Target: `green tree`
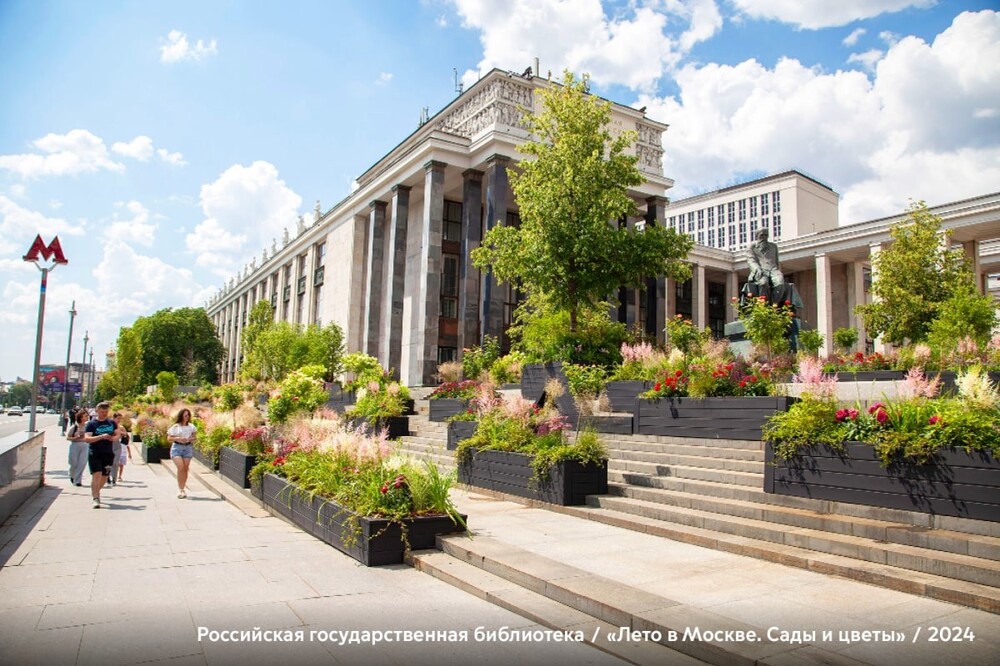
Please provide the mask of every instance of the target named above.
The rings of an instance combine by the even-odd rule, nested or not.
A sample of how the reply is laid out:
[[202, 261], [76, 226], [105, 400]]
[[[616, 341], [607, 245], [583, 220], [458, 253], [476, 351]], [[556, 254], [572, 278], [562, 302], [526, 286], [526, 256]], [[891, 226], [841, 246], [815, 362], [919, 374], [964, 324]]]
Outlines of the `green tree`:
[[260, 300], [250, 309], [246, 326], [242, 329], [240, 347], [243, 356], [243, 360], [240, 367], [240, 374], [243, 378], [257, 380], [265, 379], [264, 368], [265, 364], [258, 345], [258, 340], [262, 334], [274, 326], [274, 313], [268, 300]]
[[646, 276], [665, 275], [684, 281], [691, 271], [681, 262], [693, 244], [690, 239], [658, 225], [641, 229], [618, 229], [617, 220], [636, 211], [627, 189], [644, 181], [636, 166], [638, 157], [629, 153], [637, 133], [627, 130], [614, 139], [609, 130], [611, 105], [587, 94], [588, 75], [578, 80], [567, 70], [561, 84], [538, 89], [542, 111], [526, 116], [526, 125], [536, 138], [518, 146], [528, 157], [509, 173], [522, 220], [519, 227], [495, 226], [486, 235], [481, 246], [472, 253], [473, 263], [481, 269], [491, 268], [499, 280], [515, 282], [530, 293], [544, 293], [557, 310], [568, 310], [570, 330], [575, 332], [580, 308], [600, 303], [621, 286], [641, 287]]
[[107, 379], [107, 388], [113, 396], [117, 396], [124, 400], [130, 399], [139, 394], [144, 386], [142, 373], [143, 365], [143, 350], [139, 336], [133, 328], [127, 327], [122, 327], [119, 332], [114, 355], [109, 357], [109, 366], [102, 380]]
[[162, 371], [156, 375], [157, 387], [164, 401], [169, 402], [173, 401], [178, 383], [177, 375], [174, 372]]
[[28, 382], [17, 382], [8, 391], [6, 400], [8, 405], [15, 405], [22, 406], [31, 404], [31, 400], [32, 384]]
[[149, 316], [137, 319], [132, 328], [138, 333], [143, 352], [141, 382], [146, 385], [155, 383], [156, 374], [161, 371], [174, 372], [185, 384], [196, 385], [206, 381], [212, 383], [216, 381], [218, 367], [224, 357], [225, 349], [218, 337], [215, 328], [203, 308], [182, 308], [175, 310], [168, 307]]
[[837, 328], [833, 333], [834, 345], [844, 353], [848, 353], [853, 349], [859, 338], [859, 334], [856, 328], [851, 327]]
[[867, 330], [872, 337], [882, 335], [886, 341], [896, 344], [925, 341], [930, 331], [932, 323], [942, 311], [942, 307], [963, 283], [971, 281], [972, 275], [968, 262], [962, 251], [949, 249], [950, 232], [940, 233], [941, 219], [929, 212], [925, 203], [921, 201], [909, 206], [907, 220], [893, 225], [890, 231], [893, 242], [877, 254], [873, 260], [873, 269], [877, 276], [872, 285], [873, 302], [857, 306], [855, 310], [863, 319]]
[[967, 338], [974, 340], [980, 348], [984, 348], [989, 341], [997, 321], [996, 305], [991, 296], [979, 293], [971, 280], [960, 284], [942, 306], [936, 319], [932, 322], [928, 336], [930, 344], [944, 355], [953, 353], [961, 341]]

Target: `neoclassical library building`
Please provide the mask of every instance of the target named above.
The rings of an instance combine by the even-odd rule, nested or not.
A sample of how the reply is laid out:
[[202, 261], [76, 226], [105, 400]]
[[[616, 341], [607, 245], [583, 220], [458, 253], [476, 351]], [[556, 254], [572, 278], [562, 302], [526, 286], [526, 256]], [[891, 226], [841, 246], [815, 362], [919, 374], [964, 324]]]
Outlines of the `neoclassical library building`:
[[[249, 310], [260, 300], [270, 301], [276, 319], [303, 325], [337, 323], [344, 332], [348, 350], [372, 354], [409, 386], [432, 385], [438, 363], [460, 358], [462, 348], [478, 345], [485, 334], [503, 337], [519, 295], [506, 284], [498, 284], [471, 265], [469, 255], [492, 225], [518, 223], [518, 207], [509, 185], [507, 169], [522, 159], [516, 147], [528, 137], [521, 125], [521, 109], [535, 110], [537, 90], [550, 81], [493, 69], [358, 177], [355, 191], [324, 213], [318, 203], [311, 220], [299, 220], [293, 232], [263, 251], [205, 305], [228, 352], [220, 375], [225, 382], [235, 378], [241, 361], [240, 338]], [[639, 326], [662, 340], [665, 318], [680, 314], [721, 337], [724, 325], [735, 317], [729, 302], [747, 277], [746, 249], [760, 228], [767, 228], [778, 246], [784, 279], [795, 284], [804, 304], [801, 319], [824, 334], [826, 353], [832, 353], [832, 332], [839, 327], [857, 327], [864, 345], [879, 348], [879, 340], [868, 340], [854, 306], [870, 298], [871, 259], [890, 239], [890, 225], [904, 218], [906, 213], [846, 226], [838, 225], [838, 193], [815, 177], [794, 169], [674, 202], [666, 197], [674, 181], [662, 174], [664, 124], [651, 120], [640, 110], [612, 104], [612, 133], [634, 129], [639, 137], [634, 147], [645, 182], [631, 191], [637, 214], [618, 224], [664, 224], [692, 237], [696, 244], [688, 256], [693, 278], [683, 283], [651, 277], [644, 291], [620, 290], [616, 315], [621, 322]], [[1000, 294], [995, 274], [1000, 273], [1000, 192], [931, 207], [971, 260], [980, 288]]]

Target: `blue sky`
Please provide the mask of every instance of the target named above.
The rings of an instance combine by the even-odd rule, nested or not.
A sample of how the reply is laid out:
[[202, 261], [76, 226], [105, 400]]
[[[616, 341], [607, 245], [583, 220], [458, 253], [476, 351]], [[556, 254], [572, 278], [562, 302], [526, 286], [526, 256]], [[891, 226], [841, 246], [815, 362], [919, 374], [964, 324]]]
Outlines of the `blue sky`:
[[119, 327], [160, 308], [198, 304], [319, 200], [324, 211], [349, 193], [353, 179], [415, 129], [423, 106], [433, 114], [454, 98], [454, 70], [467, 85], [492, 67], [521, 71], [539, 56], [543, 72], [591, 72], [596, 92], [623, 104], [648, 107], [647, 116], [671, 125], [664, 137], [664, 172], [677, 183], [668, 195], [677, 198], [793, 166], [821, 178], [841, 194], [842, 224], [898, 213], [911, 198], [940, 203], [1000, 190], [1000, 5], [996, 1], [866, 0], [660, 0], [600, 3], [596, 0], [449, 0], [345, 2], [109, 2], [0, 0], [0, 282], [5, 308], [0, 314], [0, 381], [30, 376], [38, 289], [37, 270], [20, 260], [36, 233], [59, 235], [71, 264], [56, 269], [50, 280], [42, 362], [61, 363], [65, 357], [69, 303], [78, 302], [73, 358], [78, 360], [86, 329], [100, 357], [112, 347]]

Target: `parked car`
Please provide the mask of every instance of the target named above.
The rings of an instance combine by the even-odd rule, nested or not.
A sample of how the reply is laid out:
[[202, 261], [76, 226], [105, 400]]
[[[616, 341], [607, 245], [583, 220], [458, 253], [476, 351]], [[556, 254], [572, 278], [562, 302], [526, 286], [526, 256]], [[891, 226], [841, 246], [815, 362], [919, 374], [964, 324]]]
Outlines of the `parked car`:
[[57, 411], [53, 408], [49, 408], [45, 410], [45, 414], [57, 414]]
[[7, 415], [23, 416], [23, 412], [21, 408], [17, 406], [13, 406], [7, 409]]

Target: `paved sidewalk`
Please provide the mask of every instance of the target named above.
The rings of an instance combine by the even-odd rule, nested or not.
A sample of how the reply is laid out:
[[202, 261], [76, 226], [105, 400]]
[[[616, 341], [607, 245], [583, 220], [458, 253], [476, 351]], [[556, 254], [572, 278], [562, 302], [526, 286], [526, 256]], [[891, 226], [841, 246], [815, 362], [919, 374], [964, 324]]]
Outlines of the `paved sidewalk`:
[[[104, 509], [92, 510], [88, 488], [71, 487], [64, 472], [67, 448], [54, 427], [47, 431], [47, 485], [0, 532], [0, 664], [69, 664], [104, 666], [139, 663], [190, 664], [393, 664], [474, 662], [478, 664], [621, 664], [618, 660], [589, 646], [569, 643], [476, 643], [472, 639], [476, 627], [544, 629], [531, 622], [404, 565], [369, 569], [274, 517], [251, 518], [193, 481], [187, 500], [177, 500], [175, 479], [156, 465], [127, 465], [121, 486], [103, 492]], [[466, 643], [387, 643], [343, 646], [308, 640], [311, 631], [353, 630], [467, 630], [471, 640]], [[242, 643], [198, 641], [198, 627], [214, 631], [257, 628], [302, 630], [307, 640], [295, 643], [264, 641]]]

